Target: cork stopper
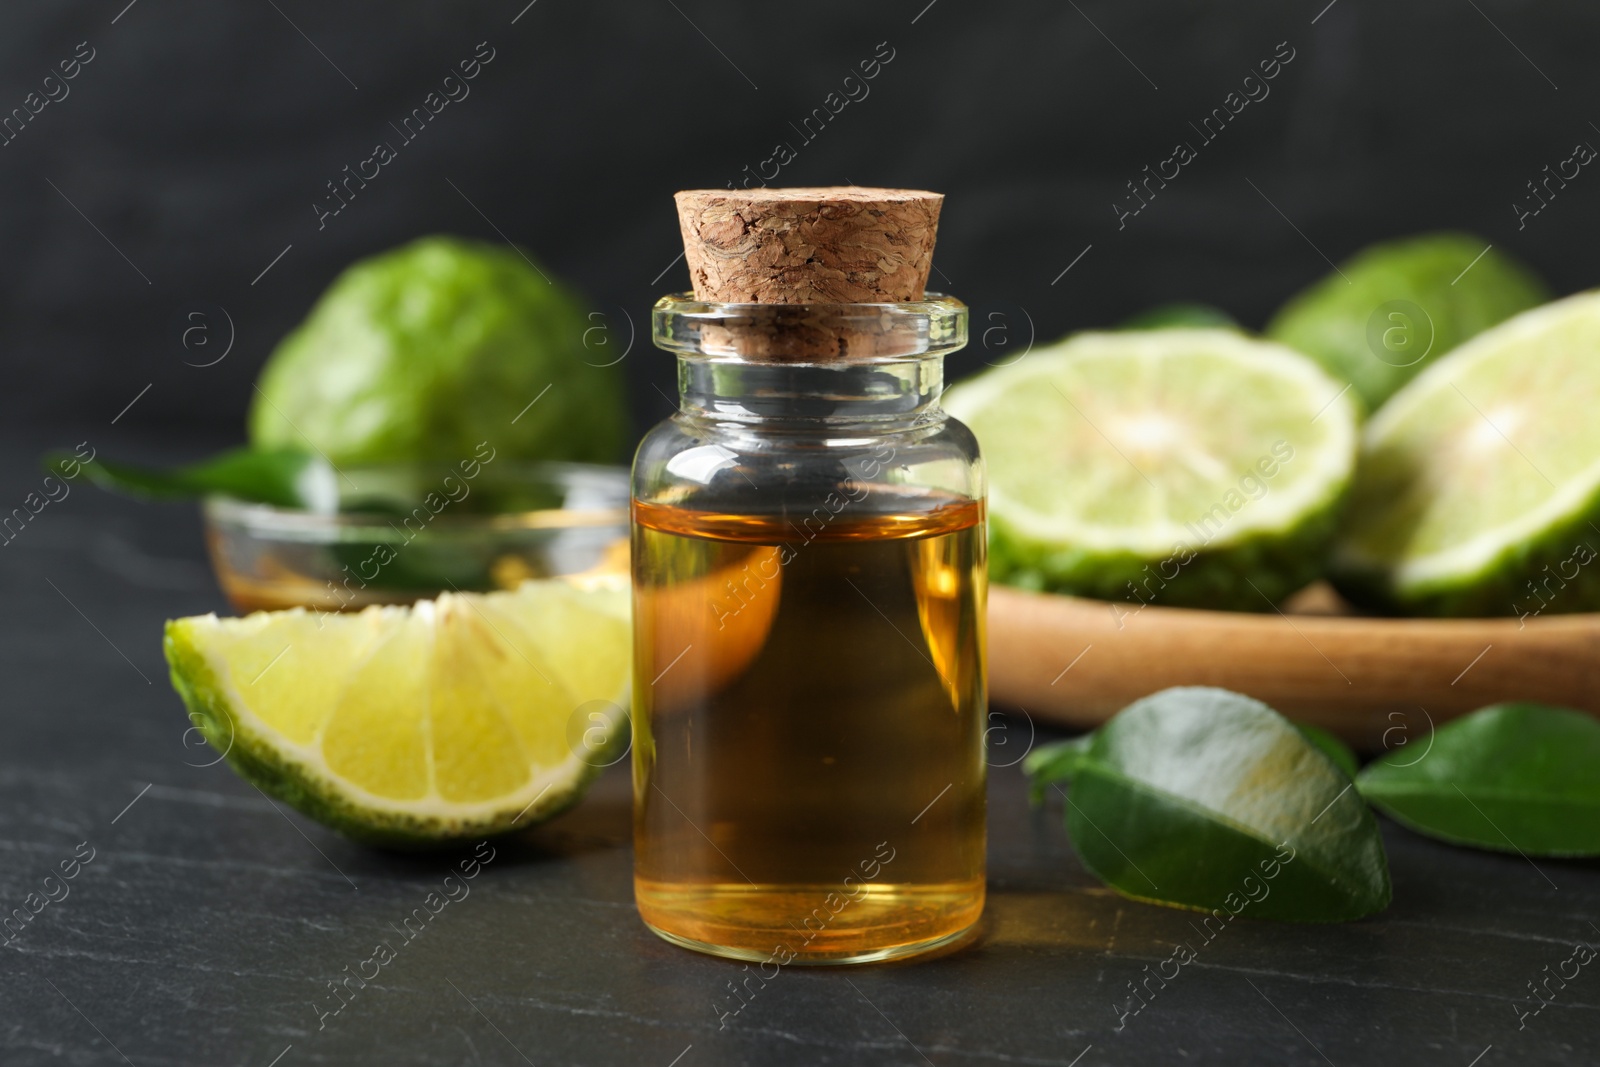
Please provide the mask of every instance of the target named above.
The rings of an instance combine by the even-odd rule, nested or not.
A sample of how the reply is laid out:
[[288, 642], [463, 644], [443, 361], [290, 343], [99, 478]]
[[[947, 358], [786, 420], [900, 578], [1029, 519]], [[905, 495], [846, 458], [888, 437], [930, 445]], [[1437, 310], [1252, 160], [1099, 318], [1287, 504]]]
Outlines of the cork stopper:
[[886, 303], [922, 300], [926, 286], [943, 195], [924, 191], [847, 187], [686, 190], [675, 196], [695, 298], [707, 302], [785, 304], [848, 303]]

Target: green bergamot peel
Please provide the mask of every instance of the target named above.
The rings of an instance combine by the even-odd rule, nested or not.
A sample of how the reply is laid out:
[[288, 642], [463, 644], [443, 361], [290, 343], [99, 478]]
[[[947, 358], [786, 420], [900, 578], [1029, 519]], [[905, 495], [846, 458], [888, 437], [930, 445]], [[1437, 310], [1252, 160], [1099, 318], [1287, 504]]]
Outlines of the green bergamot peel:
[[262, 371], [250, 414], [250, 439], [254, 448], [308, 450], [339, 466], [408, 462], [453, 464], [474, 457], [482, 443], [511, 459], [610, 463], [618, 458], [627, 434], [622, 371], [616, 364], [625, 339], [608, 337], [604, 316], [590, 312], [563, 286], [544, 276], [523, 253], [511, 247], [431, 236], [351, 265], [333, 282], [303, 322], [278, 345]]
[[1082, 334], [949, 390], [944, 405], [976, 432], [990, 475], [991, 573], [1006, 584], [1142, 604], [1264, 611], [1319, 576], [1353, 466], [1357, 442], [1356, 409], [1344, 387], [1306, 357], [1281, 346], [1215, 328]]
[[1457, 233], [1434, 233], [1372, 245], [1340, 265], [1339, 269], [1292, 298], [1266, 327], [1266, 336], [1312, 356], [1336, 377], [1349, 382], [1370, 413], [1426, 366], [1477, 333], [1550, 298], [1545, 286], [1525, 265], [1477, 236]]

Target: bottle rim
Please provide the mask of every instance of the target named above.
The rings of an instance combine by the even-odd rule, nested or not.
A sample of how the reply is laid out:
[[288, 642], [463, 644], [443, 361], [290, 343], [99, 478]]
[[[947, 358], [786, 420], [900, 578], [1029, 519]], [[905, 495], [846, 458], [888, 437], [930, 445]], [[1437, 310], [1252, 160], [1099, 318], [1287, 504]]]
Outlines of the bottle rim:
[[850, 365], [914, 361], [953, 353], [967, 344], [969, 308], [957, 298], [930, 291], [922, 301], [875, 303], [763, 304], [701, 301], [686, 291], [660, 297], [652, 311], [652, 343], [683, 358], [713, 361]]

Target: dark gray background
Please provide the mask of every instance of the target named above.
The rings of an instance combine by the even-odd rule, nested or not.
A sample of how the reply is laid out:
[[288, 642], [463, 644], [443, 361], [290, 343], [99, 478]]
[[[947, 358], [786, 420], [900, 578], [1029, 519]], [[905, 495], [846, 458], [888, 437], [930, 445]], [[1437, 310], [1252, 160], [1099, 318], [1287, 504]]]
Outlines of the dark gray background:
[[[910, 184], [949, 194], [935, 280], [1014, 329], [1031, 317], [1043, 339], [1178, 298], [1213, 300], [1255, 326], [1284, 298], [1369, 240], [1443, 226], [1465, 227], [1532, 262], [1562, 292], [1591, 285], [1596, 194], [1586, 173], [1519, 234], [1511, 205], [1524, 183], [1592, 137], [1600, 11], [1574, 3], [1293, 1], [1210, 5], [896, 3], [764, 6], [707, 0], [602, 5], [550, 0], [478, 4], [117, 1], [89, 5], [13, 0], [0, 6], [0, 114], [86, 39], [98, 55], [0, 158], [0, 486], [6, 510], [40, 487], [39, 450], [88, 438], [102, 454], [191, 457], [238, 438], [253, 376], [272, 346], [348, 261], [432, 231], [499, 236], [462, 195], [601, 307], [618, 330], [683, 281], [670, 192], [734, 178], [885, 40], [897, 57], [784, 173], [783, 182]], [[791, 970], [724, 1031], [712, 1007], [739, 969], [659, 943], [636, 920], [630, 897], [626, 775], [614, 770], [574, 813], [507, 843], [472, 892], [323, 1031], [312, 1003], [443, 878], [442, 860], [395, 857], [356, 846], [270, 802], [184, 739], [188, 722], [163, 677], [161, 620], [225, 607], [207, 570], [192, 506], [141, 504], [76, 485], [0, 550], [0, 906], [14, 908], [83, 840], [97, 857], [0, 959], [0, 1063], [184, 1065], [354, 1064], [879, 1065], [1417, 1064], [1597, 1063], [1600, 980], [1592, 966], [1519, 1029], [1516, 999], [1600, 929], [1600, 866], [1452, 849], [1384, 824], [1396, 898], [1385, 914], [1344, 926], [1239, 922], [1120, 1033], [1114, 1004], [1192, 931], [1188, 914], [1119, 899], [1080, 867], [1059, 824], [1059, 806], [1030, 812], [1012, 755], [1029, 736], [1026, 718], [1009, 718], [991, 779], [990, 904], [979, 943], [942, 959], [841, 973]], [[311, 202], [481, 40], [496, 60], [356, 202], [318, 233]], [[1118, 233], [1111, 202], [1283, 40], [1297, 59], [1151, 206]], [[196, 307], [223, 308], [238, 328], [235, 349], [217, 366], [181, 346], [175, 324]], [[671, 360], [639, 341], [625, 361], [640, 424], [666, 413]], [[982, 365], [979, 345], [956, 368]]]
[[[1367, 241], [1439, 227], [1463, 227], [1530, 261], [1563, 293], [1592, 285], [1597, 193], [1585, 172], [1520, 233], [1511, 205], [1529, 181], [1595, 131], [1600, 10], [1568, 2], [1319, 0], [1077, 5], [954, 0], [751, 5], [722, 0], [577, 3], [523, 0], [468, 3], [142, 0], [79, 4], [13, 0], [0, 8], [0, 111], [14, 106], [84, 39], [98, 56], [0, 157], [0, 419], [98, 425], [97, 441], [185, 422], [237, 438], [256, 369], [330, 279], [351, 260], [433, 231], [498, 238], [485, 218], [583, 291], [621, 334], [645, 327], [654, 297], [686, 284], [670, 193], [681, 187], [720, 186], [756, 164], [885, 40], [896, 58], [783, 172], [779, 184], [858, 183], [928, 187], [948, 194], [934, 280], [987, 314], [1005, 312], [1014, 345], [1032, 324], [1042, 340], [1174, 299], [1212, 300], [1254, 327], [1287, 296]], [[497, 51], [465, 101], [450, 106], [340, 215], [319, 232], [312, 204], [345, 164], [355, 164], [481, 40]], [[1144, 212], [1119, 232], [1111, 205], [1146, 164], [1153, 165], [1283, 40], [1297, 58]], [[237, 328], [237, 345], [221, 365], [197, 370], [174, 328], [189, 308], [223, 307]], [[646, 426], [666, 411], [671, 361], [641, 340], [628, 356], [636, 422]], [[153, 387], [113, 429], [105, 426], [147, 383]], [[953, 361], [958, 374], [982, 364], [977, 348]], [[258, 284], [250, 283], [288, 244], [294, 246]]]

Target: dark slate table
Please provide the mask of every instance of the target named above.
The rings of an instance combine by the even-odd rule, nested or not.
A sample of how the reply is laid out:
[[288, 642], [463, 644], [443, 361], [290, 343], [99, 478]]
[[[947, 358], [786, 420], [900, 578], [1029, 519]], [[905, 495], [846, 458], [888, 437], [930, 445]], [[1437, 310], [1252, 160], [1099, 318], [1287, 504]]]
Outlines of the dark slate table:
[[[1125, 901], [1101, 886], [1074, 859], [1058, 809], [1030, 810], [1016, 765], [992, 770], [989, 908], [978, 941], [925, 962], [839, 970], [786, 968], [737, 1014], [721, 1018], [740, 967], [663, 944], [639, 924], [631, 905], [628, 776], [615, 767], [576, 811], [496, 848], [464, 898], [447, 904], [413, 941], [393, 929], [438, 888], [457, 856], [401, 857], [360, 848], [270, 801], [185, 740], [189, 724], [166, 680], [158, 639], [163, 618], [224, 608], [207, 570], [192, 508], [118, 501], [79, 483], [0, 548], [4, 635], [0, 640], [0, 901], [7, 912], [48, 888], [55, 897], [5, 948], [0, 990], [0, 1063], [183, 1065], [505, 1064], [700, 1067], [727, 1064], [1023, 1064], [1092, 1067], [1105, 1064], [1475, 1065], [1600, 1063], [1600, 961], [1583, 969], [1535, 1015], [1518, 999], [1571, 956], [1575, 942], [1600, 943], [1600, 866], [1475, 853], [1433, 843], [1385, 825], [1396, 899], [1383, 916], [1346, 926], [1306, 927], [1238, 919], [1118, 1029], [1118, 1006], [1181, 939], [1202, 946], [1194, 914]], [[34, 459], [45, 444], [75, 443], [84, 433], [1, 431], [0, 512], [19, 505], [40, 480]], [[381, 939], [397, 947], [377, 978], [336, 1002], [329, 986], [363, 965]], [[1009, 764], [1028, 742], [1028, 723], [1013, 719], [990, 760]], [[182, 449], [148, 444], [145, 456], [197, 454], [193, 441]], [[64, 862], [78, 874], [71, 882], [45, 881]]]

